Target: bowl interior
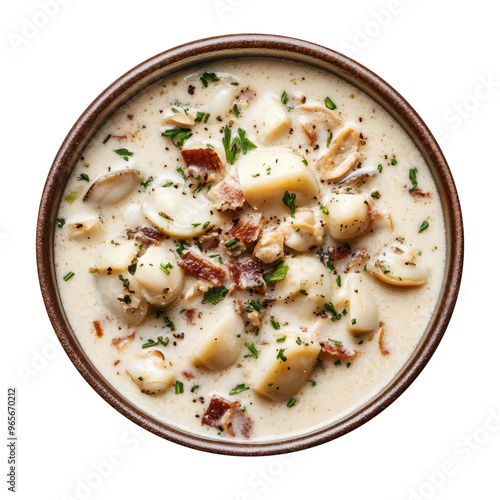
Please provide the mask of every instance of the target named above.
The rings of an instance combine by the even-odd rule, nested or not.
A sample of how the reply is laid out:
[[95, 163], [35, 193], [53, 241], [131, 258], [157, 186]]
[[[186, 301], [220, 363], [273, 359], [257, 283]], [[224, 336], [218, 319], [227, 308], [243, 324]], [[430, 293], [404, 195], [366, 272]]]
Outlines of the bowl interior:
[[[41, 200], [37, 229], [37, 261], [41, 290], [50, 319], [61, 344], [76, 367], [93, 388], [109, 403], [121, 413], [144, 428], [174, 442], [205, 451], [239, 455], [267, 455], [294, 451], [316, 445], [341, 436], [369, 420], [393, 402], [413, 381], [424, 367], [437, 347], [449, 323], [459, 290], [463, 259], [463, 229], [458, 195], [446, 160], [431, 133], [411, 106], [383, 80], [353, 60], [326, 48], [299, 40], [269, 35], [230, 35], [190, 43], [167, 51], [148, 60], [126, 73], [103, 92], [80, 117], [64, 141], [52, 165]], [[53, 242], [56, 215], [66, 183], [78, 158], [93, 136], [115, 111], [131, 98], [159, 80], [188, 67], [210, 61], [238, 57], [271, 57], [304, 63], [328, 71], [356, 86], [387, 110], [405, 130], [415, 143], [429, 166], [439, 193], [445, 220], [447, 251], [445, 272], [437, 307], [424, 335], [410, 359], [386, 388], [360, 408], [335, 423], [308, 434], [277, 442], [255, 443], [227, 443], [192, 435], [158, 421], [130, 403], [107, 382], [93, 365], [76, 339], [63, 310], [55, 278]]]

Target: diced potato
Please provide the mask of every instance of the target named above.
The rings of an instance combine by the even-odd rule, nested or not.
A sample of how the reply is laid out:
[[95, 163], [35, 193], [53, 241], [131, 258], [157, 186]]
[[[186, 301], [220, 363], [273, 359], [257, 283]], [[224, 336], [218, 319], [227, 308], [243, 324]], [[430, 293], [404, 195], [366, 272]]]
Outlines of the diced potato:
[[351, 331], [356, 332], [368, 332], [373, 330], [379, 326], [379, 322], [377, 305], [373, 296], [367, 289], [360, 276], [356, 274], [350, 276], [348, 281], [349, 293], [349, 320], [348, 324]]
[[220, 80], [219, 82], [210, 83], [206, 90], [206, 96], [204, 99], [203, 111], [210, 114], [211, 118], [216, 118], [219, 116], [223, 117], [230, 111], [239, 92], [239, 87], [230, 85], [230, 82]]
[[183, 288], [184, 274], [182, 270], [178, 265], [173, 251], [165, 246], [161, 245], [159, 246], [152, 246], [138, 259], [135, 277], [141, 289], [141, 293], [146, 300], [155, 307], [162, 309], [166, 308], [178, 298]]
[[202, 196], [195, 196], [189, 191], [184, 191], [181, 189], [159, 188], [150, 193], [148, 200], [144, 203], [143, 208], [144, 215], [160, 230], [168, 235], [179, 238], [190, 238], [202, 235], [212, 227], [221, 222], [220, 215], [215, 211], [211, 207]]
[[237, 169], [242, 191], [248, 203], [255, 208], [275, 204], [277, 197], [280, 201], [286, 191], [308, 197], [312, 197], [318, 194], [318, 184], [312, 172], [302, 161], [301, 157], [289, 152], [281, 151], [259, 151], [255, 150], [241, 156], [237, 162]]
[[175, 375], [172, 369], [165, 362], [163, 354], [159, 351], [152, 351], [142, 355], [138, 356], [131, 362], [127, 368], [127, 373], [135, 384], [140, 388], [142, 392], [151, 395], [160, 394], [164, 392], [172, 386], [175, 380]]
[[243, 322], [239, 314], [233, 309], [225, 308], [222, 312], [221, 317], [213, 327], [208, 327], [208, 331], [201, 337], [193, 350], [192, 359], [193, 365], [197, 366], [201, 365], [212, 370], [222, 370], [234, 364], [237, 360], [241, 352], [244, 341], [243, 335], [245, 330]]
[[139, 249], [134, 240], [127, 240], [122, 238], [118, 238], [112, 241], [115, 243], [107, 242], [105, 247], [96, 266], [96, 267], [99, 272], [105, 272], [109, 274], [116, 273], [120, 273], [126, 271], [136, 256], [139, 251]]
[[321, 348], [319, 342], [313, 341], [304, 342], [299, 345], [295, 339], [303, 333], [285, 332], [286, 340], [282, 343], [276, 343], [261, 351], [259, 359], [256, 377], [251, 387], [256, 392], [273, 400], [286, 400], [295, 394], [309, 377]]
[[336, 194], [327, 206], [329, 213], [327, 217], [327, 225], [330, 235], [337, 240], [348, 240], [363, 235], [368, 228], [370, 224], [369, 206], [364, 196], [356, 194]]
[[273, 98], [267, 98], [260, 102], [255, 108], [255, 120], [259, 134], [260, 141], [265, 145], [271, 143], [285, 131], [289, 130], [291, 125], [288, 112], [280, 102]]

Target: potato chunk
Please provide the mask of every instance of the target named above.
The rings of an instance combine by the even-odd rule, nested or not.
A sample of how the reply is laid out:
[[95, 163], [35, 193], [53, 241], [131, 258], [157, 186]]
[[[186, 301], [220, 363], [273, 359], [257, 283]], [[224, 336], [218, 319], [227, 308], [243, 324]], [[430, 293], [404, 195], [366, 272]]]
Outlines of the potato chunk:
[[109, 274], [116, 273], [120, 273], [126, 271], [140, 250], [133, 240], [128, 240], [121, 238], [117, 238], [107, 243], [96, 266], [96, 267], [99, 272], [105, 272]]
[[243, 344], [244, 324], [239, 314], [233, 309], [224, 308], [221, 312], [220, 318], [214, 326], [208, 327], [208, 331], [200, 338], [193, 350], [192, 359], [192, 363], [196, 366], [200, 365], [213, 370], [221, 370], [234, 364], [240, 355]]
[[268, 98], [259, 103], [255, 109], [257, 115], [256, 120], [257, 129], [259, 132], [260, 141], [265, 145], [270, 143], [276, 139], [282, 133], [290, 128], [291, 124], [288, 114], [282, 103], [273, 98]]
[[175, 379], [175, 375], [173, 371], [165, 362], [163, 354], [159, 351], [152, 351], [145, 354], [138, 356], [130, 364], [127, 369], [128, 374], [136, 385], [140, 388], [143, 393], [151, 395], [160, 394], [164, 392], [173, 385]]
[[309, 377], [321, 348], [319, 342], [311, 341], [297, 344], [296, 340], [299, 334], [292, 332], [287, 332], [285, 342], [270, 346], [259, 358], [258, 369], [252, 388], [256, 392], [273, 400], [280, 401], [288, 398], [295, 394]]
[[184, 278], [183, 272], [177, 264], [174, 254], [164, 245], [149, 247], [145, 254], [138, 259], [135, 277], [141, 289], [141, 294], [150, 304], [160, 309], [164, 309], [174, 302], [178, 297], [182, 290]]
[[360, 276], [355, 274], [350, 277], [348, 282], [349, 292], [349, 329], [354, 332], [368, 332], [373, 330], [379, 326], [377, 305], [372, 294], [367, 289]]
[[355, 194], [337, 194], [330, 202], [327, 207], [329, 212], [327, 225], [330, 235], [337, 240], [348, 240], [363, 235], [368, 228], [370, 223], [369, 205], [364, 196]]
[[281, 151], [252, 151], [238, 160], [237, 165], [239, 179], [244, 196], [248, 203], [255, 208], [273, 204], [277, 198], [281, 201], [282, 194], [287, 190], [303, 197], [314, 197], [318, 191], [318, 184], [312, 172], [302, 161], [301, 157], [289, 152]]

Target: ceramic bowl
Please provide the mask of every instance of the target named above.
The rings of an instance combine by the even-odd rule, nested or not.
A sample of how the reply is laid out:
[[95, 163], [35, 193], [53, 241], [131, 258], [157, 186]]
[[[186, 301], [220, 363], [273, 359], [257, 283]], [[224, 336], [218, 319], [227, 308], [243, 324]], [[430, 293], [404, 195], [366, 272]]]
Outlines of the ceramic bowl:
[[[76, 122], [58, 152], [48, 176], [41, 200], [37, 229], [37, 262], [42, 295], [53, 327], [63, 347], [73, 363], [90, 385], [112, 406], [135, 423], [159, 436], [189, 447], [211, 452], [236, 455], [268, 455], [295, 451], [317, 445], [339, 437], [362, 425], [386, 408], [407, 389], [425, 366], [441, 341], [451, 317], [458, 294], [463, 264], [463, 227], [458, 195], [447, 163], [436, 141], [425, 124], [415, 111], [394, 89], [378, 76], [358, 63], [334, 51], [305, 41], [278, 36], [249, 34], [224, 36], [196, 41], [166, 51], [140, 64], [122, 76], [101, 93]], [[445, 274], [436, 310], [421, 341], [411, 357], [389, 385], [368, 402], [340, 420], [321, 429], [289, 439], [263, 443], [234, 443], [214, 440], [187, 433], [157, 420], [130, 403], [107, 382], [93, 365], [80, 345], [65, 315], [56, 282], [53, 245], [57, 211], [65, 185], [80, 155], [93, 136], [115, 111], [137, 94], [157, 81], [188, 67], [220, 59], [253, 57], [278, 58], [307, 64], [330, 72], [356, 86], [376, 101], [394, 117], [414, 141], [429, 166], [437, 186], [444, 212], [447, 249]]]

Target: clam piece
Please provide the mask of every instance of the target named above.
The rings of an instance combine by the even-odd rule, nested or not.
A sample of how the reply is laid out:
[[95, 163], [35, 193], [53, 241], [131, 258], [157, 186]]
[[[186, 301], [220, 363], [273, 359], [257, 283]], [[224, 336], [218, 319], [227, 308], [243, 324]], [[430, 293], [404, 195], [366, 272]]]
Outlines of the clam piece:
[[332, 294], [333, 284], [333, 280], [332, 275], [317, 258], [308, 256], [298, 256], [294, 258], [286, 258], [283, 264], [289, 268], [285, 279], [277, 282], [274, 291], [276, 300], [284, 302], [289, 308], [291, 303], [296, 314], [306, 318], [310, 318], [312, 314], [321, 310], [324, 303], [329, 301]]
[[97, 205], [114, 204], [126, 197], [135, 188], [139, 185], [142, 179], [143, 175], [138, 169], [122, 169], [107, 174], [97, 179], [89, 188], [83, 199], [84, 202], [91, 202]]
[[139, 248], [134, 241], [118, 237], [111, 242], [107, 242], [96, 265], [97, 271], [109, 274], [125, 272], [132, 263], [139, 252]]
[[320, 121], [325, 127], [339, 126], [343, 124], [343, 120], [339, 114], [339, 113], [334, 111], [327, 108], [321, 104], [306, 104], [298, 106], [297, 110], [307, 113], [313, 113], [316, 119]]
[[339, 132], [328, 150], [320, 161], [319, 165], [323, 172], [323, 176], [327, 179], [332, 180], [337, 180], [347, 174], [356, 163], [359, 155], [360, 137], [359, 133], [350, 127], [346, 127]]
[[270, 346], [259, 357], [257, 372], [252, 387], [254, 391], [273, 400], [280, 401], [288, 399], [295, 394], [309, 377], [321, 349], [319, 342], [313, 340], [303, 341], [300, 345], [295, 341], [300, 335], [303, 340], [305, 335], [301, 332], [287, 332], [283, 334], [286, 338], [284, 342]]
[[140, 289], [134, 277], [127, 272], [119, 275], [112, 275], [96, 274], [95, 277], [100, 296], [103, 304], [118, 320], [130, 326], [136, 326], [141, 323], [148, 313], [149, 306], [140, 293]]
[[162, 121], [162, 123], [167, 125], [172, 124], [182, 128], [187, 127], [193, 127], [196, 123], [192, 117], [183, 112], [178, 113], [174, 113], [166, 117]]
[[278, 200], [281, 207], [281, 194], [278, 198], [277, 193], [284, 193], [288, 191], [297, 194], [297, 198], [312, 197], [318, 193], [318, 184], [312, 172], [302, 161], [301, 157], [292, 153], [284, 151], [260, 150], [253, 150], [240, 158], [237, 162], [239, 180], [243, 194], [248, 203], [255, 208], [266, 206], [272, 206]]
[[282, 103], [273, 98], [267, 98], [258, 103], [255, 109], [256, 115], [255, 121], [259, 134], [259, 138], [262, 143], [266, 145], [274, 141], [284, 132], [290, 129], [291, 123], [288, 114]]
[[173, 385], [175, 379], [175, 375], [173, 371], [166, 363], [163, 355], [160, 351], [154, 350], [138, 356], [131, 362], [127, 368], [127, 373], [135, 384], [140, 388], [143, 393], [151, 395], [159, 394], [163, 393]]
[[212, 370], [221, 370], [233, 365], [237, 360], [243, 348], [245, 327], [239, 314], [232, 308], [225, 308], [220, 311], [219, 317], [214, 326], [212, 318], [210, 321], [211, 327], [209, 326], [207, 332], [203, 334], [193, 349], [192, 358], [193, 365], [197, 366], [201, 365]]
[[281, 232], [274, 230], [265, 231], [262, 235], [254, 249], [253, 253], [253, 257], [267, 264], [270, 264], [280, 259], [284, 256], [284, 238]]
[[327, 228], [332, 238], [336, 240], [349, 240], [364, 234], [369, 227], [370, 223], [370, 208], [368, 203], [363, 195], [353, 194], [336, 194], [327, 206], [329, 213], [327, 217]]
[[427, 281], [430, 272], [430, 268], [423, 258], [420, 252], [409, 244], [405, 244], [402, 239], [397, 239], [389, 245], [386, 250], [369, 261], [367, 268], [368, 272], [380, 280], [391, 285], [402, 286], [417, 286], [424, 285]]
[[368, 332], [377, 328], [379, 324], [377, 305], [373, 296], [368, 290], [361, 277], [357, 274], [354, 274], [349, 277], [348, 283], [349, 309], [349, 322], [348, 320], [349, 329], [353, 332]]
[[213, 226], [221, 223], [221, 218], [219, 214], [213, 210], [202, 195], [198, 196], [193, 195], [190, 191], [184, 191], [181, 188], [177, 189], [157, 189], [151, 193], [143, 206], [143, 212], [147, 219], [162, 232], [168, 235], [179, 238], [190, 238], [202, 235], [209, 231]]
[[159, 309], [164, 309], [173, 303], [179, 296], [183, 288], [184, 274], [182, 270], [177, 264], [174, 252], [163, 245], [149, 247], [145, 253], [138, 259], [135, 277], [141, 289], [141, 295], [145, 298], [147, 302]]
[[74, 223], [67, 224], [70, 239], [77, 241], [83, 241], [92, 239], [99, 236], [103, 235], [102, 229], [98, 220], [96, 219], [92, 219]]
[[324, 231], [320, 220], [316, 218], [313, 210], [309, 209], [299, 209], [296, 213], [294, 218], [285, 223], [280, 226], [279, 230], [283, 235], [285, 244], [290, 248], [299, 252], [306, 252], [311, 250], [316, 247], [321, 246], [323, 242]]

